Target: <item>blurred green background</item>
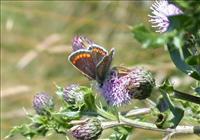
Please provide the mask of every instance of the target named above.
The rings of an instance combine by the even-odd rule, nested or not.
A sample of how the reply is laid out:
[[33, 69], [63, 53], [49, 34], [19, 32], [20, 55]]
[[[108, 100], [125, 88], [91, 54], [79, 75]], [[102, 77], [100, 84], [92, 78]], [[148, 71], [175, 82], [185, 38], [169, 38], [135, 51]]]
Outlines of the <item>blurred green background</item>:
[[[42, 91], [46, 91], [55, 96], [55, 83], [61, 86], [65, 86], [72, 83], [78, 83], [84, 85], [89, 85], [89, 81], [76, 70], [66, 59], [71, 51], [71, 44], [72, 38], [76, 35], [82, 35], [86, 36], [108, 49], [114, 47], [116, 50], [113, 65], [122, 65], [130, 67], [137, 65], [145, 65], [154, 73], [158, 84], [167, 76], [172, 80], [176, 87], [189, 91], [190, 86], [194, 82], [177, 70], [171, 62], [169, 56], [164, 48], [150, 49], [142, 49], [139, 43], [134, 40], [130, 31], [129, 26], [138, 24], [142, 22], [148, 26], [148, 15], [150, 11], [150, 6], [153, 1], [135, 1], [115, 2], [103, 1], [99, 2], [79, 1], [59, 1], [55, 2], [39, 1], [1, 1], [1, 90], [1, 139], [7, 135], [12, 126], [21, 124], [23, 122], [27, 121], [23, 107], [30, 112], [34, 112], [32, 108], [32, 99], [35, 93]], [[153, 139], [161, 139], [163, 135], [156, 132], [140, 130], [136, 129], [133, 133], [132, 139], [150, 140]], [[63, 136], [52, 135], [45, 138], [36, 136], [35, 140], [46, 139], [64, 139]], [[190, 136], [174, 136], [174, 139], [197, 139], [198, 137], [192, 135]], [[24, 140], [23, 136], [18, 136], [11, 139]], [[102, 138], [109, 133], [103, 132]], [[137, 101], [136, 104], [144, 104]], [[158, 95], [155, 92], [155, 97]]]

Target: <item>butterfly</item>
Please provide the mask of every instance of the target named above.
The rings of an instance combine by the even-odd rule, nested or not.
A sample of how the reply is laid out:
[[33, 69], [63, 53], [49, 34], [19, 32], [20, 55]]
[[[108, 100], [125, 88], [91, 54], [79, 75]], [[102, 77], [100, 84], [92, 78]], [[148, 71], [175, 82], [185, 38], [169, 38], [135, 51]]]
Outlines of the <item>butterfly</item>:
[[[72, 64], [75, 68], [77, 68], [80, 72], [91, 80], [95, 80], [99, 83], [102, 84], [106, 77], [110, 69], [113, 58], [114, 53], [114, 49], [112, 49], [108, 52], [107, 50], [100, 46], [94, 43], [91, 43], [85, 47], [87, 45], [82, 45], [85, 44], [81, 42], [83, 42], [82, 40], [78, 42], [82, 43], [78, 46], [82, 46], [80, 47], [76, 47], [79, 45], [75, 45], [77, 46], [75, 47], [80, 49], [74, 49], [75, 51], [70, 54], [68, 58], [68, 59]], [[76, 44], [78, 44], [77, 41]]]

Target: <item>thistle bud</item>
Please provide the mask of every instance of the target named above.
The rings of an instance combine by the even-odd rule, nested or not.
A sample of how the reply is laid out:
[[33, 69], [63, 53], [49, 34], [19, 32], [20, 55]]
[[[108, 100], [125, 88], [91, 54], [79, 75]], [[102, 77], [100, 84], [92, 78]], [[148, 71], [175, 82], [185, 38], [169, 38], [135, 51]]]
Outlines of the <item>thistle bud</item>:
[[88, 48], [92, 43], [93, 45], [93, 42], [87, 38], [83, 36], [75, 36], [72, 42], [72, 45], [73, 51], [78, 51], [76, 50]]
[[41, 115], [45, 115], [46, 114], [48, 110], [52, 110], [54, 107], [53, 97], [52, 97], [46, 93], [40, 92], [42, 93], [39, 93], [34, 96], [33, 102], [33, 106], [37, 114]]
[[72, 135], [77, 139], [80, 140], [96, 140], [100, 135], [102, 131], [101, 123], [100, 120], [99, 120], [95, 118], [91, 119], [87, 121], [80, 125], [75, 126], [71, 128]]
[[64, 87], [63, 93], [63, 97], [66, 102], [71, 104], [75, 104], [77, 102], [83, 102], [84, 100], [84, 94], [81, 90], [80, 86], [76, 84], [71, 84], [71, 85], [65, 88]]
[[153, 88], [155, 84], [155, 81], [151, 73], [142, 68], [134, 68], [127, 76], [127, 78], [130, 78], [129, 85], [128, 84], [129, 93], [131, 96], [132, 94], [135, 99], [144, 99], [150, 96]]

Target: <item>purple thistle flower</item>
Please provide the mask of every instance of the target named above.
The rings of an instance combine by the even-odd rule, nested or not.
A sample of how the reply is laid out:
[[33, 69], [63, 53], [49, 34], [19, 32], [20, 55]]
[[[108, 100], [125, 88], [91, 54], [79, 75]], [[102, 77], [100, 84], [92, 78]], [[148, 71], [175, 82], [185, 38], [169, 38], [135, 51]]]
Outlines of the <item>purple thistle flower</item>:
[[150, 9], [152, 10], [152, 15], [150, 15], [148, 16], [152, 19], [148, 20], [151, 22], [152, 26], [152, 27], [157, 28], [156, 32], [161, 32], [159, 33], [165, 32], [167, 31], [170, 24], [169, 21], [168, 16], [178, 15], [183, 13], [178, 7], [173, 4], [169, 4], [167, 0], [161, 0], [159, 1], [155, 1], [155, 3], [153, 3]]
[[126, 87], [126, 83], [127, 83], [129, 79], [123, 78], [124, 77], [119, 77], [117, 71], [111, 71], [110, 76], [104, 82], [101, 88], [100, 87], [101, 92], [108, 104], [115, 106], [120, 106], [121, 104], [128, 103], [131, 99], [131, 98], [128, 93], [128, 89]]
[[75, 36], [72, 42], [72, 45], [73, 51], [76, 51], [80, 49], [84, 49], [89, 47], [89, 46], [93, 44], [93, 41], [92, 41], [86, 37], [82, 36]]
[[34, 96], [33, 102], [33, 106], [37, 114], [41, 115], [45, 115], [46, 114], [48, 110], [52, 110], [54, 107], [53, 97], [52, 97], [46, 93], [42, 92], [37, 94]]
[[127, 72], [122, 74], [117, 70], [115, 69], [111, 70], [110, 74], [103, 84], [100, 88], [100, 90], [101, 92], [108, 104], [115, 106], [120, 106], [120, 105], [129, 103], [131, 99], [135, 98], [138, 99], [144, 99], [150, 96], [150, 94], [155, 83], [151, 73], [141, 68], [135, 68], [131, 70], [127, 70]]

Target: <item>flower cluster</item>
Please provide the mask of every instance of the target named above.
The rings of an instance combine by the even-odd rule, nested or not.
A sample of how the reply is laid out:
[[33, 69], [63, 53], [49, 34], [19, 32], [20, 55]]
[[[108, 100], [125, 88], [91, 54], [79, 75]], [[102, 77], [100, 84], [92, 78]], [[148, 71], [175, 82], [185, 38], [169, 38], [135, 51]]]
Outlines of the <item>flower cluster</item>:
[[[151, 91], [154, 83], [154, 81], [151, 74], [143, 69], [139, 68], [135, 68], [137, 69], [129, 70], [130, 71], [126, 73], [126, 75], [121, 76], [121, 75], [118, 71], [118, 70], [113, 69], [110, 71], [108, 71], [108, 76], [106, 80], [102, 83], [101, 84], [100, 89], [102, 94], [105, 98], [108, 103], [109, 104], [115, 106], [119, 106], [126, 103], [130, 102], [130, 101], [133, 97], [139, 99], [144, 99], [150, 96]], [[93, 41], [89, 40], [88, 38], [81, 36], [76, 36], [73, 40], [72, 46], [73, 50], [76, 50], [86, 48], [93, 44]], [[68, 101], [69, 103], [69, 99], [73, 96], [73, 97], [77, 96], [77, 98], [79, 94], [76, 94], [75, 88], [76, 90], [78, 86], [71, 86], [73, 87], [68, 87], [64, 92], [64, 99]], [[84, 61], [84, 63], [88, 64], [88, 61]]]
[[152, 15], [150, 15], [148, 16], [152, 19], [148, 20], [152, 23], [152, 27], [158, 28], [157, 29], [156, 33], [157, 32], [161, 32], [159, 33], [165, 32], [167, 31], [170, 24], [169, 21], [168, 16], [178, 15], [183, 13], [178, 7], [173, 4], [168, 4], [170, 3], [166, 0], [161, 0], [159, 1], [155, 1], [157, 2], [153, 3], [150, 9], [152, 10]]
[[115, 106], [120, 106], [120, 105], [128, 103], [133, 98], [140, 99], [144, 99], [150, 96], [150, 94], [155, 83], [151, 73], [147, 71], [142, 68], [135, 68], [131, 70], [128, 70], [126, 73], [122, 74], [116, 69], [111, 70], [110, 74], [103, 84], [100, 88], [100, 90], [102, 94], [106, 100], [108, 104]]

